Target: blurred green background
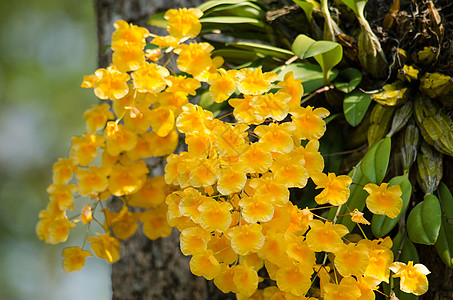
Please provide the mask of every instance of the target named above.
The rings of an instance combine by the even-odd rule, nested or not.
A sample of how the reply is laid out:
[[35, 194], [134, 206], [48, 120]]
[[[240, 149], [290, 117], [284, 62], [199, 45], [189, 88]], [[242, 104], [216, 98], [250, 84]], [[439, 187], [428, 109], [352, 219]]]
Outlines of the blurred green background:
[[36, 237], [35, 228], [40, 210], [45, 209], [48, 199], [46, 188], [51, 182], [51, 167], [58, 157], [67, 157], [71, 136], [81, 134], [84, 130], [83, 112], [98, 101], [91, 90], [80, 88], [82, 76], [93, 73], [96, 68], [96, 32], [94, 16], [94, 3], [90, 0], [51, 0], [13, 1], [1, 0], [0, 5], [0, 289], [0, 299], [8, 300], [23, 299], [45, 300], [62, 299], [91, 299], [102, 300], [111, 298], [109, 266], [97, 258], [88, 258], [86, 266], [82, 271], [65, 274], [61, 266], [61, 251], [66, 246], [83, 244], [83, 228], [77, 229], [71, 235], [68, 243], [55, 246], [47, 245]]

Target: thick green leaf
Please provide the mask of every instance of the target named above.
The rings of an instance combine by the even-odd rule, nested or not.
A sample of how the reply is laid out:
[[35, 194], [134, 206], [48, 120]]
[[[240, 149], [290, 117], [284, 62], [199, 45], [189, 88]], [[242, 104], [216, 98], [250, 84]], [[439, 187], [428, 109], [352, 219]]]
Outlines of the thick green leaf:
[[402, 239], [402, 237], [401, 228], [396, 235], [392, 240], [393, 244], [391, 249], [393, 253], [395, 258], [397, 257], [399, 249], [401, 245]]
[[219, 49], [212, 52], [212, 57], [219, 56], [224, 58], [229, 64], [233, 64], [237, 68], [257, 68], [261, 67], [265, 70], [271, 70], [275, 68], [281, 63], [273, 57], [264, 55], [259, 53], [253, 53], [255, 52], [240, 49], [228, 48], [223, 49]]
[[[341, 138], [343, 134], [341, 126], [334, 126], [328, 126], [328, 129], [319, 141], [320, 141], [319, 151], [324, 158], [325, 169], [335, 173], [339, 174], [342, 161], [342, 157], [337, 155], [329, 155], [329, 154], [341, 152], [344, 148], [344, 144], [345, 140]], [[327, 125], [329, 120], [325, 119], [324, 120]]]
[[294, 54], [303, 59], [311, 57], [314, 57], [323, 70], [324, 80], [324, 84], [329, 84], [329, 74], [332, 69], [336, 65], [342, 60], [343, 50], [340, 44], [330, 41], [316, 41], [305, 35], [301, 34], [296, 37], [296, 38], [292, 45], [292, 50]]
[[211, 97], [210, 96], [208, 91], [206, 89], [200, 96], [200, 98], [198, 102], [198, 105], [202, 107], [204, 109], [206, 109], [215, 103], [214, 99]]
[[215, 118], [223, 109], [224, 111], [226, 104], [227, 106], [227, 102], [219, 103], [214, 102], [214, 101], [207, 90], [201, 94], [198, 104], [200, 106], [204, 109], [211, 111]]
[[246, 62], [252, 61], [261, 57], [257, 55], [258, 54], [249, 51], [237, 49], [218, 49], [220, 50], [215, 50], [211, 53], [213, 57], [217, 56], [221, 56], [222, 57], [230, 63], [237, 64], [242, 64]]
[[148, 24], [159, 28], [163, 28], [166, 29], [167, 27], [167, 20], [164, 18], [165, 12], [163, 12], [155, 14], [148, 19]]
[[294, 78], [301, 79], [305, 81], [306, 78], [318, 77], [322, 78], [322, 71], [319, 65], [314, 64], [309, 62], [304, 62], [300, 63], [293, 63], [288, 65], [284, 65], [277, 68], [272, 71], [277, 73], [279, 77], [279, 80], [283, 80], [286, 73], [290, 72], [294, 72]]
[[407, 229], [409, 238], [414, 242], [417, 243], [429, 245], [433, 245], [438, 239], [442, 218], [442, 213], [439, 201], [433, 194], [426, 194], [424, 200], [415, 206], [410, 213], [407, 222]]
[[267, 55], [280, 58], [286, 60], [294, 56], [294, 55], [295, 54], [288, 50], [276, 47], [256, 43], [248, 42], [240, 42], [236, 43], [230, 43], [225, 45], [228, 47], [233, 47], [257, 53], [264, 55]]
[[314, 4], [306, 1], [300, 0], [293, 0], [293, 2], [297, 4], [304, 12], [308, 21], [309, 21], [310, 23], [313, 18], [313, 12]]
[[[322, 70], [319, 65], [314, 64], [307, 62], [300, 63], [294, 63], [286, 66], [282, 66], [273, 70], [275, 72], [278, 74], [280, 80], [284, 80], [284, 75], [289, 72], [293, 72], [296, 79], [301, 79], [304, 90], [304, 95], [311, 93], [317, 90], [323, 86], [323, 74]], [[334, 80], [338, 73], [338, 70], [334, 70], [330, 73], [329, 81]]]
[[453, 256], [453, 225], [449, 223], [443, 218], [442, 220], [438, 238], [434, 246], [439, 256], [446, 266], [453, 268], [452, 260]]
[[340, 0], [355, 12], [354, 13], [358, 16], [362, 18], [364, 18], [364, 14], [363, 14], [365, 6], [367, 2], [367, 0]]
[[[306, 77], [302, 83], [302, 84], [304, 88], [304, 95], [311, 93], [319, 89], [325, 85], [324, 82], [324, 77], [322, 72], [320, 76]], [[329, 75], [329, 80], [331, 80], [337, 76], [338, 72], [338, 71], [334, 69]]]
[[357, 126], [362, 120], [365, 115], [368, 108], [371, 102], [371, 95], [362, 92], [361, 90], [356, 90], [346, 95], [343, 104], [343, 108], [345, 117], [347, 122], [352, 126]]
[[418, 263], [419, 261], [419, 257], [418, 252], [415, 246], [410, 240], [409, 238], [406, 238], [403, 245], [401, 254], [399, 260], [400, 261], [407, 263], [409, 261], [414, 261], [414, 263]]
[[436, 251], [444, 263], [451, 268], [453, 268], [452, 257], [453, 259], [453, 197], [450, 191], [446, 185], [442, 182], [440, 184], [438, 189], [439, 193], [439, 199], [441, 203], [443, 213], [441, 226], [438, 238], [435, 244]]
[[256, 26], [263, 27], [266, 25], [261, 21], [254, 18], [245, 17], [233, 16], [212, 16], [214, 17], [209, 17], [201, 18], [200, 21], [201, 24], [211, 23], [220, 24], [252, 24]]
[[336, 80], [334, 84], [335, 87], [341, 91], [345, 93], [350, 93], [358, 86], [362, 79], [362, 73], [358, 70], [354, 68], [348, 68], [340, 71], [339, 75]]
[[391, 138], [388, 136], [374, 144], [368, 151], [362, 160], [361, 170], [366, 178], [372, 183], [380, 185], [383, 180], [386, 174], [389, 162], [391, 147]]
[[216, 6], [211, 9], [204, 11], [204, 17], [213, 16], [233, 16], [248, 17], [257, 19], [261, 19], [264, 17], [265, 13], [261, 7], [253, 3], [245, 1], [240, 3], [232, 4], [224, 4]]
[[[391, 249], [394, 255], [394, 259], [398, 261], [406, 263], [413, 260], [414, 264], [419, 262], [419, 256], [417, 250], [414, 245], [407, 236], [404, 236], [404, 242], [402, 239], [403, 235], [401, 229], [393, 239], [393, 245]], [[403, 245], [401, 246], [402, 241]]]
[[[273, 67], [275, 67], [275, 61], [270, 61], [272, 60], [268, 57], [261, 57], [257, 59], [252, 61], [247, 61], [246, 63], [236, 66], [236, 69], [248, 68], [257, 69], [255, 68], [267, 69], [265, 70], [270, 69]], [[278, 89], [274, 88], [270, 90], [273, 93], [277, 92]], [[274, 66], [270, 66], [273, 62]]]
[[313, 57], [317, 55], [331, 51], [339, 46], [339, 44], [331, 41], [322, 41], [324, 40], [318, 41], [314, 40], [306, 35], [301, 34], [296, 37], [293, 43], [291, 49], [296, 55], [302, 59]]
[[[214, 8], [217, 6], [223, 5], [226, 4], [236, 4], [246, 2], [243, 0], [212, 0], [210, 1], [206, 1], [198, 6], [198, 10], [199, 9], [203, 12], [205, 12], [210, 9]], [[250, 2], [254, 2], [255, 1], [251, 0]]]
[[[333, 121], [335, 119], [342, 117], [343, 115], [339, 113], [335, 113], [337, 114], [332, 114], [330, 115], [326, 118], [324, 120], [327, 126], [331, 121]], [[336, 151], [334, 153], [338, 152], [340, 151]], [[338, 171], [339, 173], [339, 170]]]
[[328, 78], [330, 73], [334, 66], [335, 66], [341, 61], [343, 53], [343, 48], [338, 43], [338, 46], [327, 52], [319, 54], [314, 56], [315, 60], [319, 63], [323, 71], [324, 77], [324, 84], [328, 84], [329, 82]]
[[229, 36], [237, 39], [248, 40], [252, 39], [256, 41], [260, 40], [265, 43], [269, 43], [268, 37], [265, 32], [265, 29], [261, 27], [255, 26], [252, 24], [228, 24], [208, 23], [204, 23], [201, 30], [200, 35], [202, 37], [203, 41], [212, 42], [212, 40], [206, 38], [206, 35], [211, 34], [217, 34], [220, 32], [225, 36]]
[[441, 205], [443, 212], [444, 217], [450, 220], [451, 221], [453, 221], [453, 197], [450, 190], [449, 189], [445, 183], [441, 182], [438, 189], [439, 193], [439, 200], [440, 198]]
[[371, 223], [371, 228], [374, 235], [378, 238], [383, 237], [389, 233], [396, 225], [407, 208], [411, 197], [412, 190], [412, 186], [409, 180], [409, 176], [408, 172], [405, 172], [404, 175], [392, 178], [389, 182], [389, 186], [398, 185], [400, 186], [403, 193], [401, 197], [403, 202], [403, 205], [401, 211], [398, 216], [392, 219], [384, 215], [373, 215]]
[[[359, 211], [363, 211], [365, 204], [365, 200], [369, 194], [361, 187], [369, 183], [368, 179], [364, 176], [361, 171], [361, 162], [347, 175], [351, 177], [353, 182], [359, 184], [352, 184], [350, 187], [350, 195], [346, 204], [342, 206], [338, 214], [339, 215], [345, 215], [337, 218], [337, 223], [345, 225], [351, 232], [357, 224], [352, 222], [349, 214], [348, 216], [349, 210], [352, 211], [357, 208]], [[338, 209], [337, 207], [334, 207], [329, 210], [328, 219], [333, 220], [336, 214]]]

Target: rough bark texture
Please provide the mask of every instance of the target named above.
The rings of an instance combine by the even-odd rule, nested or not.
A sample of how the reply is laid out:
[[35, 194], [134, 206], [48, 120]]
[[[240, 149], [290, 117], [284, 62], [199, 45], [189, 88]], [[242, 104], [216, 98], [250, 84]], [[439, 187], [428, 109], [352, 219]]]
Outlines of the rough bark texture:
[[[189, 258], [182, 255], [179, 248], [179, 234], [175, 229], [170, 237], [151, 241], [139, 229], [134, 236], [123, 242], [121, 249], [121, 259], [112, 266], [112, 279], [113, 299], [129, 300], [130, 299], [233, 299], [232, 294], [225, 295], [214, 286], [212, 281], [208, 281], [201, 277], [194, 276], [189, 270]], [[175, 1], [153, 0], [96, 0], [95, 4], [97, 19], [98, 43], [98, 67], [105, 67], [110, 64], [112, 51], [108, 48], [111, 42], [111, 36], [114, 30], [113, 23], [121, 19], [134, 24], [147, 27], [146, 23], [150, 16], [157, 12], [163, 11], [172, 7], [194, 7], [202, 1], [196, 0]], [[114, 211], [118, 211], [121, 204], [119, 200], [113, 200], [109, 207]], [[159, 34], [159, 29], [153, 28], [149, 31]]]

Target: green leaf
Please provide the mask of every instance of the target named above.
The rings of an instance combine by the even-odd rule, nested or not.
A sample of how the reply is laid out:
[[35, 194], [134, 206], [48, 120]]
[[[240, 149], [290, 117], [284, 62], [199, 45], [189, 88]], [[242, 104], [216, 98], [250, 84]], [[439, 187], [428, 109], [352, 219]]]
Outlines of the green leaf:
[[453, 225], [448, 223], [444, 218], [442, 220], [438, 238], [434, 245], [437, 252], [439, 256], [446, 266], [453, 268], [452, 260], [453, 256]]
[[[269, 43], [268, 38], [265, 34], [265, 29], [261, 27], [255, 26], [252, 24], [225, 24], [209, 23], [205, 23], [202, 27], [200, 34], [203, 41], [211, 42], [216, 43], [216, 42], [206, 38], [206, 35], [214, 34], [216, 35], [220, 32], [225, 36], [229, 36], [237, 39], [246, 40], [250, 40], [252, 39], [257, 41], [260, 40], [265, 43]], [[218, 42], [217, 42], [217, 44], [223, 44]], [[218, 47], [215, 48], [218, 49]]]
[[225, 45], [228, 47], [233, 47], [238, 48], [249, 51], [264, 55], [266, 55], [276, 57], [287, 60], [288, 59], [294, 56], [294, 55], [295, 54], [288, 50], [276, 47], [256, 43], [248, 42], [240, 42], [236, 43], [230, 43]]
[[300, 63], [294, 63], [287, 65], [283, 65], [272, 71], [277, 73], [279, 77], [279, 80], [283, 80], [286, 73], [290, 72], [294, 72], [294, 78], [301, 79], [305, 81], [306, 78], [317, 77], [322, 77], [322, 71], [319, 65], [314, 64], [309, 62], [304, 62]]
[[445, 218], [449, 219], [453, 219], [453, 197], [451, 193], [451, 192], [445, 183], [441, 182], [438, 189], [439, 193], [439, 197], [443, 212]]
[[341, 91], [345, 93], [349, 93], [353, 91], [358, 85], [361, 82], [362, 78], [362, 73], [358, 70], [354, 68], [348, 68], [340, 71], [339, 75], [336, 80], [334, 84], [335, 87]]
[[439, 199], [441, 203], [443, 212], [441, 227], [440, 229], [438, 238], [435, 244], [436, 250], [439, 256], [442, 260], [448, 267], [453, 268], [452, 260], [453, 256], [453, 223], [452, 225], [453, 217], [453, 197], [450, 191], [446, 185], [442, 182], [441, 182], [438, 189], [439, 193]]
[[403, 245], [401, 254], [399, 260], [406, 263], [409, 261], [414, 261], [414, 263], [418, 263], [419, 261], [419, 257], [418, 252], [414, 244], [407, 238], [406, 238]]
[[204, 109], [206, 109], [215, 103], [214, 99], [211, 97], [210, 96], [208, 91], [206, 90], [203, 92], [202, 93], [198, 102], [199, 107], [200, 106]]
[[[328, 127], [329, 128], [321, 138], [320, 141], [319, 151], [324, 158], [325, 169], [335, 173], [339, 174], [342, 161], [342, 157], [337, 155], [327, 155], [329, 154], [341, 152], [344, 148], [344, 139], [339, 137], [343, 135], [341, 126], [337, 126], [333, 125]], [[328, 118], [323, 120], [328, 124]]]
[[[205, 12], [210, 9], [214, 8], [214, 7], [226, 4], [237, 4], [242, 3], [245, 1], [243, 0], [212, 0], [210, 1], [206, 1], [198, 6], [198, 10], [199, 9], [203, 12]], [[255, 1], [250, 1], [253, 2]]]
[[329, 74], [332, 69], [336, 65], [341, 61], [343, 52], [341, 45], [335, 42], [329, 41], [316, 41], [305, 35], [301, 34], [296, 37], [296, 38], [291, 47], [293, 52], [299, 57], [303, 59], [311, 57], [314, 57], [323, 70], [324, 80], [324, 84], [329, 84]]
[[398, 185], [401, 187], [402, 193], [402, 197], [403, 205], [401, 210], [398, 216], [392, 219], [386, 216], [382, 215], [373, 215], [371, 223], [371, 228], [374, 235], [378, 238], [382, 237], [386, 235], [395, 227], [407, 208], [411, 197], [412, 190], [412, 186], [409, 180], [409, 176], [408, 172], [405, 172], [404, 175], [392, 178], [389, 182], [389, 186]]
[[370, 182], [379, 185], [383, 180], [386, 174], [389, 162], [391, 147], [391, 138], [388, 136], [374, 144], [367, 152], [362, 160], [361, 169], [365, 177], [367, 177]]
[[359, 90], [356, 90], [346, 95], [343, 104], [343, 109], [346, 121], [352, 126], [357, 126], [362, 120], [365, 115], [368, 108], [371, 102], [371, 95], [363, 92]]
[[[243, 64], [236, 66], [236, 69], [250, 68], [254, 69], [258, 68], [267, 69], [267, 65], [271, 63], [272, 63], [269, 59], [269, 57], [261, 57], [252, 61], [248, 61]], [[274, 88], [269, 91], [272, 91], [274, 93], [279, 89]], [[239, 96], [240, 93], [236, 95]]]
[[160, 28], [162, 28], [166, 29], [167, 27], [167, 20], [164, 18], [165, 12], [161, 12], [155, 14], [149, 18], [147, 23], [150, 25]]
[[314, 56], [315, 60], [319, 63], [323, 71], [324, 77], [324, 84], [328, 84], [330, 82], [328, 78], [329, 78], [329, 74], [335, 65], [336, 65], [341, 61], [343, 53], [343, 49], [342, 48], [338, 43], [338, 47], [335, 48], [328, 52], [327, 52], [320, 54]]
[[264, 17], [265, 13], [261, 7], [253, 3], [245, 1], [240, 3], [230, 4], [224, 4], [216, 6], [204, 12], [204, 17], [211, 16], [233, 16], [248, 17], [257, 19], [261, 19]]
[[236, 49], [218, 49], [220, 50], [215, 50], [211, 53], [213, 57], [217, 56], [221, 56], [222, 57], [230, 63], [237, 64], [242, 64], [246, 62], [252, 61], [260, 57], [255, 53], [249, 51]]
[[[337, 114], [332, 114], [326, 118], [324, 120], [327, 126], [331, 121], [333, 121], [335, 119], [342, 117], [343, 115], [339, 113], [335, 113]], [[336, 151], [334, 153], [338, 152], [340, 151]], [[342, 144], [343, 146], [343, 143]]]
[[416, 243], [429, 245], [433, 245], [437, 240], [441, 226], [442, 214], [439, 200], [432, 194], [426, 194], [424, 200], [415, 206], [410, 213], [407, 222], [407, 229], [409, 238]]
[[[350, 195], [345, 205], [341, 206], [340, 210], [337, 215], [345, 215], [337, 218], [337, 224], [342, 224], [348, 228], [350, 232], [357, 225], [351, 219], [349, 214], [349, 210], [352, 211], [357, 208], [359, 211], [363, 211], [365, 204], [365, 200], [369, 194], [361, 187], [369, 183], [368, 179], [364, 176], [361, 170], [361, 162], [347, 175], [350, 176], [353, 182], [359, 184], [354, 184], [350, 186]], [[334, 207], [329, 210], [328, 219], [333, 220], [337, 212], [338, 207]]]
[[293, 43], [291, 49], [296, 55], [302, 59], [313, 57], [317, 55], [331, 51], [339, 46], [339, 44], [331, 41], [316, 41], [305, 35], [301, 34], [296, 37]]
[[204, 109], [211, 111], [215, 117], [226, 107], [227, 103], [227, 102], [220, 103], [216, 103], [212, 98], [207, 90], [201, 94], [198, 104], [200, 106]]
[[[317, 90], [323, 86], [323, 74], [322, 70], [319, 65], [314, 64], [307, 62], [300, 63], [294, 63], [286, 66], [282, 66], [273, 70], [275, 72], [278, 74], [280, 80], [284, 80], [284, 75], [289, 72], [293, 72], [296, 79], [301, 79], [304, 90], [304, 95], [309, 94]], [[334, 80], [338, 73], [338, 70], [334, 70], [330, 73], [329, 81]]]
[[263, 27], [266, 25], [261, 21], [254, 18], [245, 17], [233, 16], [215, 16], [213, 17], [209, 17], [201, 18], [200, 21], [201, 24], [211, 23], [220, 24], [252, 24], [256, 26]]
[[293, 0], [293, 2], [297, 4], [304, 12], [308, 21], [309, 21], [310, 23], [313, 18], [313, 10], [314, 6], [313, 3], [301, 0]]
[[[393, 241], [393, 245], [391, 249], [394, 255], [396, 261], [397, 260], [406, 263], [409, 261], [413, 261], [414, 263], [418, 263], [419, 261], [419, 256], [417, 250], [412, 242], [406, 237], [408, 236], [404, 236], [404, 242], [402, 239], [403, 235], [401, 229], [400, 230], [395, 237], [392, 241]], [[402, 241], [403, 245], [401, 246]]]
[[340, 0], [355, 12], [354, 13], [358, 16], [362, 18], [364, 18], [364, 14], [363, 14], [365, 6], [367, 2], [367, 0]]

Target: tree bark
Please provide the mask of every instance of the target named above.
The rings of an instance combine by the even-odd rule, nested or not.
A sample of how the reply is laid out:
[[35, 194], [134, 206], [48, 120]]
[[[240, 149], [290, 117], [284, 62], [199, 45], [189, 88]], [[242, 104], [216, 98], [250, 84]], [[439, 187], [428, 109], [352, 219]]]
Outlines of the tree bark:
[[[113, 299], [123, 300], [138, 299], [233, 299], [232, 294], [224, 294], [213, 285], [212, 281], [208, 281], [201, 277], [197, 277], [190, 272], [189, 263], [189, 258], [182, 255], [179, 246], [179, 233], [175, 229], [170, 237], [159, 239], [155, 241], [149, 240], [140, 229], [130, 238], [122, 242], [121, 250], [121, 259], [112, 266], [112, 281]], [[177, 7], [194, 7], [202, 2], [198, 0], [166, 1], [162, 0], [95, 0], [95, 5], [97, 21], [98, 47], [98, 65], [105, 68], [110, 64], [112, 51], [108, 47], [111, 43], [111, 36], [114, 30], [113, 23], [121, 19], [133, 24], [150, 28], [147, 24], [149, 17], [158, 12]], [[121, 201], [113, 199], [110, 205], [111, 211], [118, 211], [121, 206]], [[151, 28], [151, 32], [162, 35], [162, 30], [155, 28]], [[160, 169], [157, 164], [156, 169]]]

